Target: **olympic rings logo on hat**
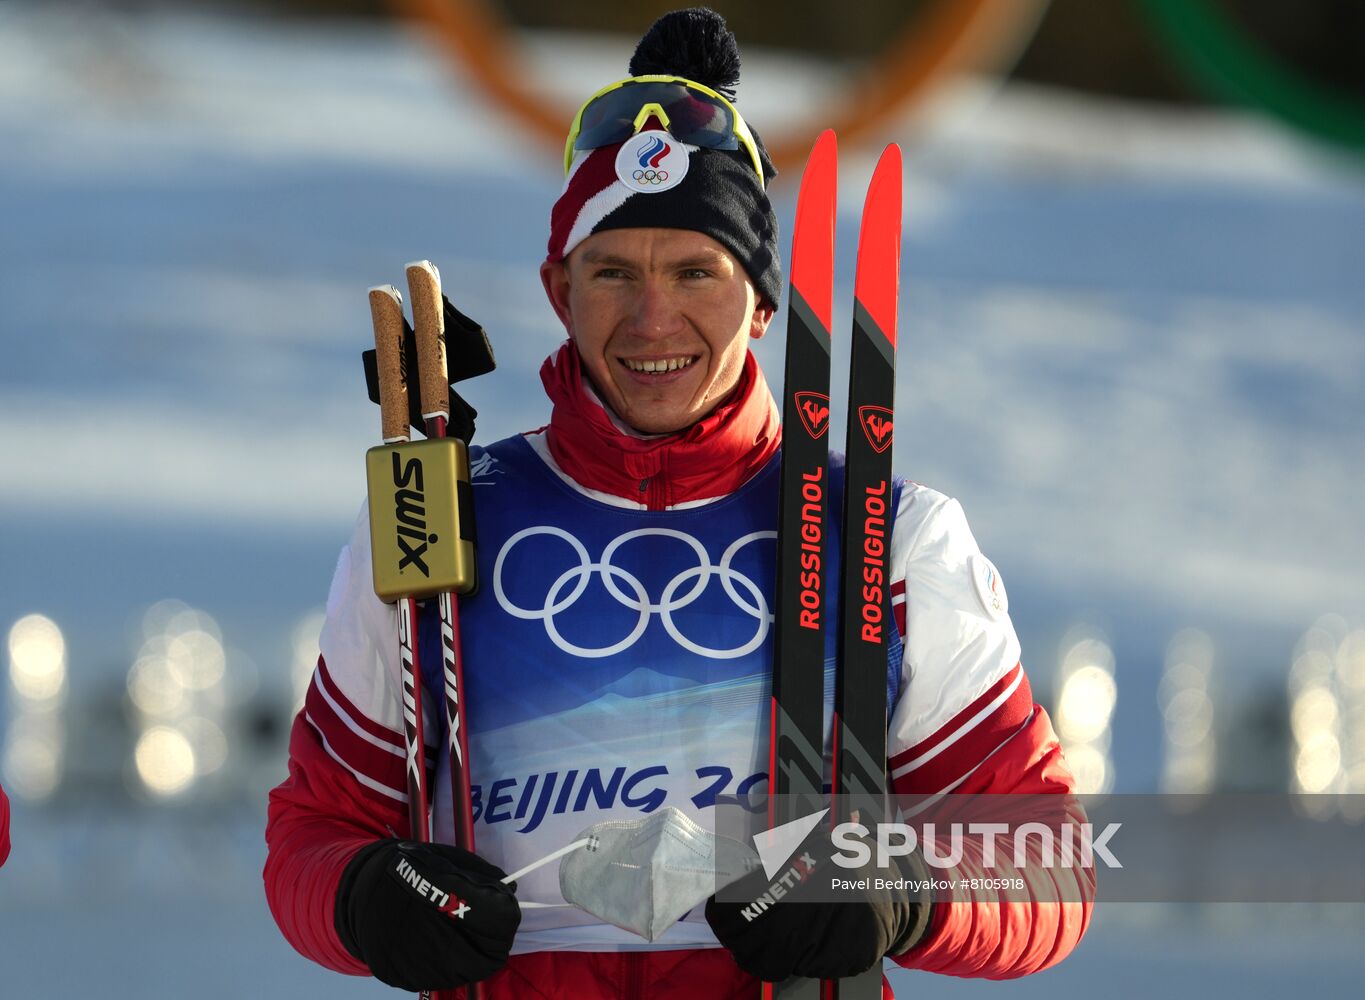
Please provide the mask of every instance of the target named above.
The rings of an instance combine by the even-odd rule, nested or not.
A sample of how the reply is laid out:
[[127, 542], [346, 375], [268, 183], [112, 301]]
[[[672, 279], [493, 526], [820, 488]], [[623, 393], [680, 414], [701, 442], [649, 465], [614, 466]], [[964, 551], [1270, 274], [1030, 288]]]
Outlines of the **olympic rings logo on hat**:
[[[712, 659], [732, 659], [744, 656], [760, 647], [774, 623], [762, 587], [731, 565], [739, 552], [753, 542], [776, 538], [776, 531], [757, 531], [739, 537], [726, 548], [718, 564], [712, 563], [704, 545], [695, 537], [671, 528], [642, 528], [623, 533], [606, 545], [599, 559], [593, 561], [583, 543], [565, 529], [543, 525], [524, 529], [509, 537], [497, 555], [493, 571], [493, 590], [500, 607], [515, 618], [542, 622], [549, 638], [561, 651], [582, 658], [601, 658], [628, 650], [640, 640], [656, 613], [669, 636], [687, 651]], [[503, 568], [509, 553], [518, 543], [540, 536], [563, 539], [577, 556], [577, 564], [564, 571], [550, 584], [540, 607], [523, 608], [510, 600], [503, 586]], [[628, 635], [609, 645], [597, 647], [579, 646], [561, 635], [555, 617], [576, 604], [594, 577], [599, 577], [607, 592], [622, 606], [640, 615]], [[735, 607], [756, 621], [754, 634], [739, 646], [726, 649], [708, 647], [682, 634], [672, 615], [694, 603], [708, 587], [715, 577]], [[681, 571], [664, 585], [657, 601], [653, 600], [641, 579], [611, 562], [621, 547], [632, 541], [650, 536], [677, 539], [693, 549], [698, 565]]]
[[695, 147], [682, 142], [663, 130], [651, 129], [636, 134], [622, 144], [615, 161], [615, 171], [620, 182], [633, 191], [654, 194], [670, 189], [680, 183], [686, 175], [690, 164], [690, 153]]

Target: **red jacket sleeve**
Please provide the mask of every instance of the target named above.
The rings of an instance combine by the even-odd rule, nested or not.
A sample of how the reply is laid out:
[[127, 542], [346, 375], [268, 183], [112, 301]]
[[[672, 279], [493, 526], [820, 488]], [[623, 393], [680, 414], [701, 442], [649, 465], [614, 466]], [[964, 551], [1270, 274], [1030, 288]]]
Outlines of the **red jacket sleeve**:
[[0, 865], [4, 864], [10, 852], [9, 819], [9, 803], [2, 787], [0, 787]]
[[[934, 924], [918, 946], [895, 960], [904, 967], [957, 976], [1001, 979], [1018, 977], [1045, 969], [1067, 957], [1086, 931], [1092, 910], [1095, 884], [1093, 869], [1072, 865], [1044, 866], [1039, 842], [1031, 841], [1023, 866], [1002, 865], [1001, 859], [1011, 851], [997, 851], [997, 863], [987, 872], [979, 844], [967, 837], [961, 862], [943, 877], [958, 882], [950, 900], [936, 903]], [[953, 797], [968, 795], [1059, 795], [1057, 810], [1049, 810], [1049, 821], [1085, 822], [1084, 811], [1072, 794], [1075, 785], [1045, 711], [1034, 703], [1021, 667], [1017, 667], [1016, 689], [1003, 703], [932, 760], [935, 766], [911, 769], [892, 781], [896, 793], [923, 795], [939, 791], [945, 771], [965, 771], [965, 776], [952, 789]], [[1011, 901], [1000, 901], [995, 890], [968, 890], [960, 886], [962, 878], [1021, 877], [1027, 886], [1025, 892], [1010, 891]], [[950, 739], [936, 735], [900, 757], [929, 756], [935, 739]], [[972, 747], [995, 746], [983, 759]], [[945, 731], [970, 715], [970, 710], [947, 724]]]
[[270, 795], [266, 835], [268, 854], [264, 870], [265, 891], [272, 914], [287, 940], [298, 952], [332, 970], [355, 975], [367, 975], [369, 970], [346, 951], [336, 936], [333, 915], [337, 888], [345, 866], [361, 847], [379, 838], [409, 835], [405, 802], [382, 790], [371, 775], [383, 767], [380, 778], [402, 787], [402, 759], [363, 741], [357, 720], [346, 720], [343, 714], [354, 709], [327, 687], [326, 665], [320, 661], [302, 710], [294, 720], [290, 743], [289, 776]]
[[[999, 572], [981, 552], [958, 502], [927, 488], [907, 483], [902, 490], [892, 542], [892, 606], [905, 648], [900, 687], [889, 724], [889, 772], [895, 793], [919, 797], [920, 836], [928, 835], [939, 859], [955, 855], [956, 836], [939, 821], [1008, 821], [1013, 832], [1025, 823], [1048, 822], [1055, 843], [1060, 824], [1085, 820], [1074, 794], [1074, 782], [1045, 712], [1034, 702]], [[963, 977], [1004, 978], [1023, 976], [1057, 963], [1075, 947], [1088, 923], [1093, 897], [1093, 871], [1073, 866], [1047, 867], [1041, 835], [1025, 837], [1017, 859], [1013, 849], [994, 851], [993, 866], [984, 863], [987, 846], [998, 846], [968, 827], [961, 836], [962, 858], [929, 874], [954, 887], [936, 899], [933, 923], [921, 943], [897, 960], [902, 966]], [[967, 889], [982, 879], [1006, 880], [1007, 890]], [[936, 843], [947, 832], [948, 846]]]

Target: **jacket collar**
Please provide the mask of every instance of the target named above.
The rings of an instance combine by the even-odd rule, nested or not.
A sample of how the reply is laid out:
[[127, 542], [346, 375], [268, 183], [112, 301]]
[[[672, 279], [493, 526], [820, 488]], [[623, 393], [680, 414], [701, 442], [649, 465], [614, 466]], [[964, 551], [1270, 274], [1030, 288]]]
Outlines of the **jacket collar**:
[[541, 378], [554, 409], [546, 432], [549, 449], [558, 466], [585, 487], [645, 504], [649, 510], [661, 510], [682, 503], [726, 495], [737, 489], [770, 460], [780, 445], [780, 422], [776, 406], [753, 354], [747, 353], [738, 386], [727, 400], [693, 426], [674, 434], [642, 437], [626, 432], [591, 387], [582, 369], [578, 351], [569, 340], [542, 365]]

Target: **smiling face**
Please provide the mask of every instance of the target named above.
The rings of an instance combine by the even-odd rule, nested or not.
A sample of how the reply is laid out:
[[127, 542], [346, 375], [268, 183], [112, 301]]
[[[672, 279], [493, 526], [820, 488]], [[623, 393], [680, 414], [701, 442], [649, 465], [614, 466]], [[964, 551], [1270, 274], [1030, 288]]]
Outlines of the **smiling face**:
[[578, 349], [584, 368], [604, 401], [630, 426], [643, 433], [669, 433], [685, 429], [709, 413], [733, 391], [740, 380], [749, 339], [763, 336], [774, 310], [758, 300], [752, 281], [731, 253], [709, 236], [692, 230], [642, 228], [603, 231], [584, 239], [563, 262], [545, 262], [540, 271], [549, 300]]

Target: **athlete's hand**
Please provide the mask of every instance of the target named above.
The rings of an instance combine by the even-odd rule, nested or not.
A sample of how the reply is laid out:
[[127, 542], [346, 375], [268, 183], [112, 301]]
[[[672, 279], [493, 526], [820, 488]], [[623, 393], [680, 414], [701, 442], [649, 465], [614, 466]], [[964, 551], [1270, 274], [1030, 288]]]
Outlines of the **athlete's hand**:
[[[794, 874], [785, 876], [788, 868], [770, 880], [759, 867], [720, 893], [735, 902], [723, 902], [712, 896], [704, 913], [714, 933], [742, 969], [767, 982], [780, 982], [792, 976], [831, 979], [857, 975], [880, 963], [884, 955], [901, 955], [919, 942], [929, 924], [931, 905], [928, 891], [871, 889], [873, 879], [925, 881], [927, 868], [914, 857], [891, 858], [896, 868], [877, 868], [871, 861], [862, 868], [843, 868], [832, 863], [834, 851], [826, 831], [815, 832], [793, 856]], [[865, 879], [868, 889], [851, 889], [831, 895], [831, 878], [855, 883]]]
[[486, 978], [504, 966], [521, 918], [514, 885], [503, 884], [504, 872], [471, 852], [448, 845], [384, 839], [362, 848], [345, 869], [337, 892], [334, 919], [340, 941], [353, 956], [368, 966], [375, 977], [389, 985], [411, 991], [450, 989]]

